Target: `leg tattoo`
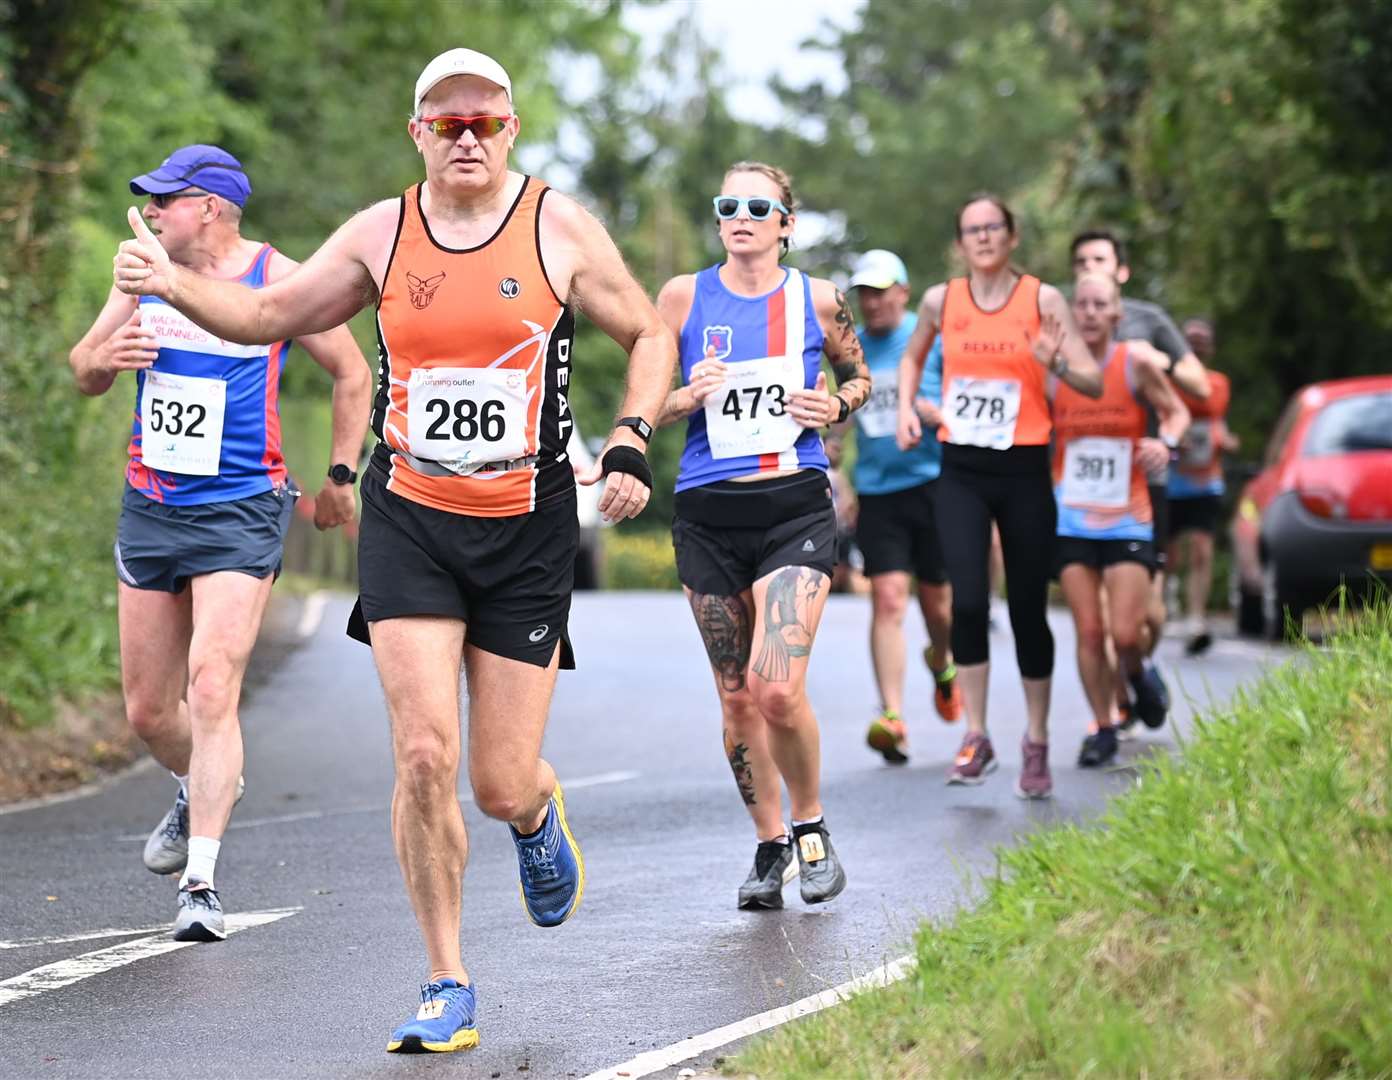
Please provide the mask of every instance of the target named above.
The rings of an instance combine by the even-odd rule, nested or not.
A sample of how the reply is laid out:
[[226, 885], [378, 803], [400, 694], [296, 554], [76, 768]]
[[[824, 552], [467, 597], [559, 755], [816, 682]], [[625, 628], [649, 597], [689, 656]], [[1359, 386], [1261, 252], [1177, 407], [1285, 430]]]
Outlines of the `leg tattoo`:
[[738, 788], [745, 805], [751, 806], [756, 804], [755, 790], [752, 766], [748, 759], [748, 746], [743, 743], [735, 744], [728, 730], [725, 734], [725, 746], [728, 759]]
[[[691, 604], [709, 659], [725, 692], [735, 692], [744, 688], [751, 647], [750, 613], [739, 596], [720, 596], [692, 594]], [[746, 801], [752, 801], [752, 794]]]
[[785, 682], [790, 678], [791, 659], [809, 656], [812, 640], [809, 610], [827, 576], [818, 570], [805, 567], [787, 567], [774, 575], [767, 588], [764, 616], [764, 636], [760, 653], [752, 669], [767, 682]]

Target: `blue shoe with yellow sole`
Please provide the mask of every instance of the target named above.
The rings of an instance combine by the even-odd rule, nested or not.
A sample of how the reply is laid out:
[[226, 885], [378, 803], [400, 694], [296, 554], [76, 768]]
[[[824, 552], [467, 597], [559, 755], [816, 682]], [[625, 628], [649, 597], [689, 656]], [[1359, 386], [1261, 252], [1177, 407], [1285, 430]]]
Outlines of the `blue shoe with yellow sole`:
[[475, 1023], [476, 1001], [473, 985], [460, 985], [452, 978], [424, 984], [421, 990], [421, 1005], [414, 1018], [399, 1027], [393, 1032], [387, 1047], [389, 1053], [440, 1053], [468, 1049], [478, 1045], [479, 1038]]
[[541, 927], [556, 927], [571, 916], [580, 904], [584, 892], [585, 877], [583, 857], [567, 823], [562, 790], [558, 782], [549, 804], [543, 825], [534, 833], [525, 837], [509, 826], [518, 852], [521, 896], [524, 907], [532, 922]]

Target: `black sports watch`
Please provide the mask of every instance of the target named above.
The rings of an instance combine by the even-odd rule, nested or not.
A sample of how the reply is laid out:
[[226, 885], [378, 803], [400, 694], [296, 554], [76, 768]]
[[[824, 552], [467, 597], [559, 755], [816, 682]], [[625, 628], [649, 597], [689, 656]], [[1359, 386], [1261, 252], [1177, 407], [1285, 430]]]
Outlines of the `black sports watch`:
[[328, 478], [334, 483], [341, 486], [354, 483], [357, 478], [357, 472], [345, 464], [339, 463], [331, 466], [327, 473]]
[[850, 411], [850, 407], [846, 400], [836, 396], [839, 408], [837, 417], [835, 423], [839, 424], [845, 422], [849, 415]]
[[652, 426], [640, 416], [629, 416], [621, 418], [616, 422], [615, 427], [628, 427], [636, 432], [646, 445], [649, 442], [652, 434]]

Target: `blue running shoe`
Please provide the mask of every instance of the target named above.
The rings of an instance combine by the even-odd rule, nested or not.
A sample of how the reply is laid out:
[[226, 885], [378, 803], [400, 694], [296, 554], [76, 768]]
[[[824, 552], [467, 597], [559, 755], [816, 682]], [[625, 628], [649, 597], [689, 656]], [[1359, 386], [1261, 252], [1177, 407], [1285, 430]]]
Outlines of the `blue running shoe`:
[[393, 1032], [387, 1047], [388, 1052], [403, 1053], [451, 1052], [478, 1046], [479, 1038], [475, 1023], [476, 1001], [473, 985], [460, 985], [453, 979], [444, 979], [421, 986], [421, 1005], [414, 1018], [399, 1027]]
[[523, 836], [509, 825], [519, 858], [521, 898], [530, 920], [538, 926], [551, 927], [560, 925], [577, 909], [583, 896], [585, 877], [583, 857], [568, 827], [561, 787], [558, 782], [549, 804], [545, 819], [540, 829], [530, 836]]

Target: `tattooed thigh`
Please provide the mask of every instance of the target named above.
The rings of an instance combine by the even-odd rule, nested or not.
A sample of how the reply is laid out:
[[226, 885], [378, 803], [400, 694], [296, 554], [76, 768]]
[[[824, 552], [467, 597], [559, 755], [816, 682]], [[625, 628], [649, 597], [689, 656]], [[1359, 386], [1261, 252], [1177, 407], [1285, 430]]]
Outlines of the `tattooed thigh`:
[[747, 668], [751, 649], [751, 610], [742, 596], [717, 596], [691, 593], [690, 601], [708, 657], [721, 688], [729, 693], [744, 689]]

